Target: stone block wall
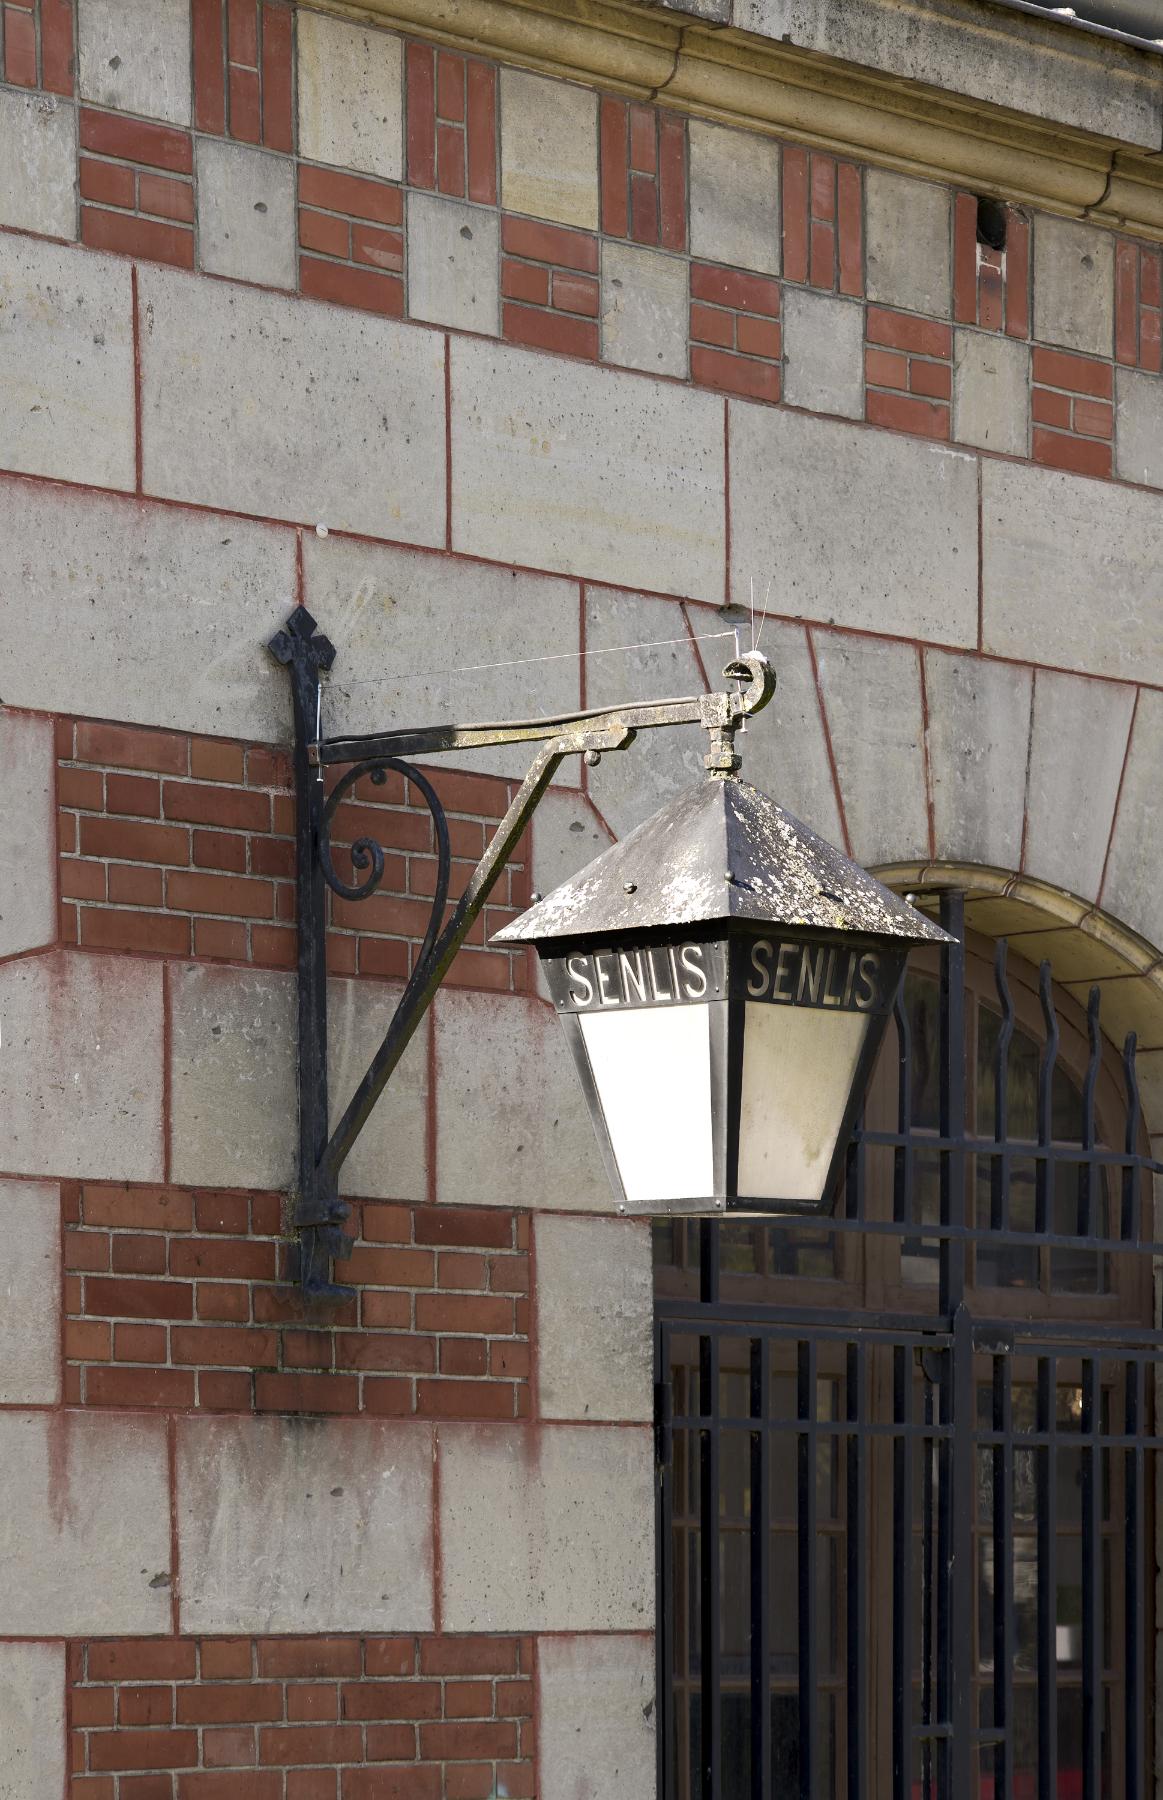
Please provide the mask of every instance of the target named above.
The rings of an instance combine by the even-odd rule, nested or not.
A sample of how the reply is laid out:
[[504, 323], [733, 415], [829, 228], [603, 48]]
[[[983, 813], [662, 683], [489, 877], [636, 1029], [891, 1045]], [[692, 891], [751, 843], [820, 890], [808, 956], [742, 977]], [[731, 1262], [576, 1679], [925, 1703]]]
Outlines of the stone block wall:
[[[529, 958], [489, 947], [489, 933], [702, 773], [698, 732], [651, 733], [594, 769], [564, 767], [343, 1172], [357, 1234], [345, 1306], [301, 1301], [284, 1198], [294, 1177], [294, 931], [286, 680], [263, 647], [295, 603], [308, 605], [339, 650], [322, 702], [326, 731], [541, 714], [704, 689], [753, 630], [779, 670], [777, 699], [741, 740], [747, 776], [869, 864], [977, 864], [994, 883], [1051, 883], [1070, 926], [1111, 914], [1148, 945], [1163, 943], [1156, 812], [1163, 663], [1163, 397], [1159, 245], [872, 164], [862, 146], [810, 147], [371, 23], [276, 0], [11, 0], [0, 8], [0, 695], [0, 1218], [0, 1791], [13, 1800], [379, 1800], [645, 1800], [654, 1793], [651, 1278], [648, 1229], [615, 1218], [582, 1099]], [[425, 927], [434, 866], [429, 815], [413, 785], [394, 778], [343, 803], [337, 843], [371, 830], [387, 851], [381, 893], [329, 906], [332, 1092], [343, 1103], [381, 1038]], [[450, 813], [458, 892], [526, 767], [506, 749], [434, 773]], [[1070, 966], [1076, 992], [1101, 976], [1114, 1018], [1137, 1019], [1132, 962], [1098, 937]], [[1051, 955], [1053, 935], [1016, 902], [1001, 925]]]

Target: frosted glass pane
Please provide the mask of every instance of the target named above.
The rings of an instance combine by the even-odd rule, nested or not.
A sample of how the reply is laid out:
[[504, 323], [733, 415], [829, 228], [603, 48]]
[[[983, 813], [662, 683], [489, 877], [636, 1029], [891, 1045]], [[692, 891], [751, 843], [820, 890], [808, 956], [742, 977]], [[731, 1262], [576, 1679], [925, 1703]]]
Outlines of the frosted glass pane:
[[627, 1199], [635, 1202], [709, 1196], [714, 1193], [709, 1006], [695, 1004], [581, 1014], [579, 1021]]
[[872, 1021], [867, 1014], [749, 1002], [746, 1007], [741, 1105], [738, 1191], [741, 1196], [806, 1201], [821, 1199], [865, 1036]]

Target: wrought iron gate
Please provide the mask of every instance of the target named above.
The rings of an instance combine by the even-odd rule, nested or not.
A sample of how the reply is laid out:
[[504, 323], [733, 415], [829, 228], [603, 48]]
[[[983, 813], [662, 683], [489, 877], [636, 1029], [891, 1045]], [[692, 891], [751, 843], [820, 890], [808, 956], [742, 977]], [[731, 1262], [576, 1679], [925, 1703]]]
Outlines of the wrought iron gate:
[[[1037, 1047], [1016, 1005], [1003, 942], [997, 946], [991, 993], [974, 1016], [973, 1117], [967, 1111], [965, 943], [945, 952], [928, 1007], [898, 1001], [894, 1117], [866, 1118], [854, 1139], [835, 1217], [765, 1227], [767, 1265], [786, 1277], [779, 1305], [769, 1305], [732, 1272], [737, 1235], [716, 1223], [664, 1228], [659, 1257], [674, 1276], [656, 1298], [659, 1597], [660, 1795], [682, 1800], [1139, 1800], [1153, 1783], [1156, 1371], [1163, 1354], [1153, 1290], [1152, 1162], [1143, 1139], [1132, 1036], [1124, 1046], [1117, 1108], [1093, 990], [1070, 1080], [1048, 963], [1040, 970]], [[872, 1298], [819, 1277], [879, 1243], [896, 1272]], [[942, 924], [964, 940], [963, 897], [943, 896]], [[1122, 1129], [1117, 1148], [1101, 1140], [1113, 1110]]]

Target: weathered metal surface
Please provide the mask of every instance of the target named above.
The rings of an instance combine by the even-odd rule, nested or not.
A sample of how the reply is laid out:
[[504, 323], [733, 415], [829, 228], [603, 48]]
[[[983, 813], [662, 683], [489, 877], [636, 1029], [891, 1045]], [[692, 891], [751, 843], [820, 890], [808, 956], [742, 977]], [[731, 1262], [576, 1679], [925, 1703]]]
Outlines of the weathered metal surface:
[[944, 931], [752, 785], [735, 779], [711, 779], [681, 795], [494, 936], [492, 943], [540, 941], [734, 920], [886, 936], [918, 943], [948, 941]]

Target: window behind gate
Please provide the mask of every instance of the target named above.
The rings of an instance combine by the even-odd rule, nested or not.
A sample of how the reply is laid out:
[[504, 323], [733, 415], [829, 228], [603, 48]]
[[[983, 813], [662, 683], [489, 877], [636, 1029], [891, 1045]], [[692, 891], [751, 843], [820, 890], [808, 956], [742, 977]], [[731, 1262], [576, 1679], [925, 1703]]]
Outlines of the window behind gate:
[[[1154, 1328], [1152, 1174], [1139, 1108], [1132, 1039], [1118, 1055], [1102, 1034], [1097, 989], [1086, 1007], [998, 946], [972, 940], [910, 969], [831, 1216], [823, 1221], [664, 1223], [655, 1227], [659, 1494], [660, 1794], [672, 1800], [1141, 1800], [1154, 1778], [1155, 1377], [1163, 1340]], [[964, 941], [961, 897], [945, 895], [941, 922]]]

